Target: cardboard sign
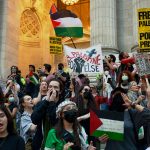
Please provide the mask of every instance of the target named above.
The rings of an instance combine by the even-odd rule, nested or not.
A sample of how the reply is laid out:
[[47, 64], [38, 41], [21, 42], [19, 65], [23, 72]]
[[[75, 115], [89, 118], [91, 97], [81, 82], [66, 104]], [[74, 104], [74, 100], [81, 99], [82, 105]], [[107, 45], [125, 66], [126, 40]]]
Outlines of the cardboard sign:
[[138, 9], [138, 39], [140, 50], [140, 52], [150, 52], [150, 8], [141, 8], [143, 9]]
[[137, 70], [140, 76], [142, 76], [150, 74], [150, 54], [136, 54], [134, 55], [136, 62], [136, 64], [135, 62], [137, 69]]
[[50, 54], [62, 54], [63, 49], [62, 42], [62, 38], [60, 37], [51, 37], [49, 38], [50, 46]]
[[102, 56], [101, 45], [97, 45], [86, 49], [76, 49], [66, 46], [64, 46], [65, 55], [67, 59], [68, 63], [68, 67], [74, 72], [86, 74], [99, 73], [103, 73], [103, 65]]

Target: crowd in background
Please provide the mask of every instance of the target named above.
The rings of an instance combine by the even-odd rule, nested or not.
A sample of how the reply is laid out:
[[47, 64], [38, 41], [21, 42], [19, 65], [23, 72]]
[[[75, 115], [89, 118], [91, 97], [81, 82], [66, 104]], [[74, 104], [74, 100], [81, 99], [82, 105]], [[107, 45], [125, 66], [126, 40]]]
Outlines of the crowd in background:
[[[150, 99], [149, 77], [140, 77], [134, 64], [135, 62], [134, 58], [131, 58], [127, 52], [122, 52], [119, 54], [120, 66], [116, 61], [116, 57], [113, 55], [106, 56], [103, 61], [104, 73], [95, 76], [96, 80], [96, 83], [91, 83], [90, 78], [86, 74], [69, 73], [64, 71], [64, 65], [61, 63], [58, 64], [56, 71], [52, 73], [50, 64], [44, 64], [42, 68], [36, 69], [34, 65], [29, 65], [29, 71], [25, 77], [22, 77], [21, 72], [17, 66], [12, 66], [10, 69], [11, 74], [7, 77], [6, 86], [4, 89], [0, 88], [0, 150], [10, 150], [10, 146], [12, 150], [38, 150], [42, 149], [49, 150], [87, 150], [85, 149], [91, 150], [100, 149], [100, 144], [105, 143], [106, 145], [105, 150], [144, 150], [150, 146]], [[96, 113], [99, 110], [124, 112], [124, 141], [116, 141], [109, 139], [109, 135], [103, 135], [98, 138], [96, 138], [90, 135], [90, 109]], [[142, 130], [142, 134], [138, 134], [140, 130]]]

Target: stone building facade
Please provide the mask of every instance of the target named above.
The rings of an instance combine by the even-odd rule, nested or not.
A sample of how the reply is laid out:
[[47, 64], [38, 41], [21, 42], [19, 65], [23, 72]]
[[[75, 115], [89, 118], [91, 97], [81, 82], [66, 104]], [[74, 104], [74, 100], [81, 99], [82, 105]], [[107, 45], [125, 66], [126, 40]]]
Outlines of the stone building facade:
[[117, 53], [120, 51], [126, 51], [130, 52], [135, 51], [138, 45], [138, 41], [137, 22], [137, 9], [140, 8], [149, 8], [150, 6], [150, 1], [148, 0], [97, 0], [91, 0], [90, 7], [90, 12], [91, 22], [90, 20], [91, 26], [91, 45], [94, 45], [100, 43], [102, 44], [103, 50], [106, 53]]
[[[49, 36], [55, 36], [54, 32], [49, 16], [49, 12], [50, 6], [54, 3], [60, 2], [60, 0], [0, 0], [0, 64], [0, 77], [6, 77], [10, 72], [9, 68], [13, 65], [17, 65], [21, 70], [24, 76], [28, 71], [28, 65], [33, 64], [37, 67], [41, 67], [45, 63], [49, 63], [55, 66], [59, 61], [63, 61], [63, 55], [58, 56], [50, 55], [49, 52]], [[73, 6], [69, 6], [66, 8], [72, 10], [83, 20], [84, 30], [84, 38], [80, 39], [74, 39], [77, 48], [83, 48], [101, 43], [104, 53], [119, 53], [119, 51], [126, 51], [130, 52], [136, 50], [137, 44], [137, 8], [145, 8], [150, 7], [150, 0], [80, 0], [79, 3]], [[64, 37], [64, 43], [72, 46], [71, 41]]]

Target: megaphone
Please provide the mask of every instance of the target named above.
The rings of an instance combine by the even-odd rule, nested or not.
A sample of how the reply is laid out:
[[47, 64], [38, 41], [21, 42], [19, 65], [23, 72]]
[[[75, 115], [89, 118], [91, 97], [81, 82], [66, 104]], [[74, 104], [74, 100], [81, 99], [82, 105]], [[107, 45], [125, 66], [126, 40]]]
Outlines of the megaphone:
[[121, 61], [122, 64], [129, 64], [127, 63], [134, 64], [135, 62], [135, 58], [134, 57], [131, 57], [123, 59]]

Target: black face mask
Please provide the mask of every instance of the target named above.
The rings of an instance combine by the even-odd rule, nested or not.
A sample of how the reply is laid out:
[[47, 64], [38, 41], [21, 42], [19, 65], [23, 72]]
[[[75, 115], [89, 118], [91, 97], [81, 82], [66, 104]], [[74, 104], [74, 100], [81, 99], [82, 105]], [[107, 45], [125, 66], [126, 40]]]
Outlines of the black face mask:
[[83, 93], [83, 97], [86, 99], [90, 99], [91, 97], [91, 92], [90, 91], [86, 91]]
[[73, 110], [64, 111], [64, 119], [70, 123], [74, 123], [77, 118], [77, 111], [75, 109], [71, 109]]

